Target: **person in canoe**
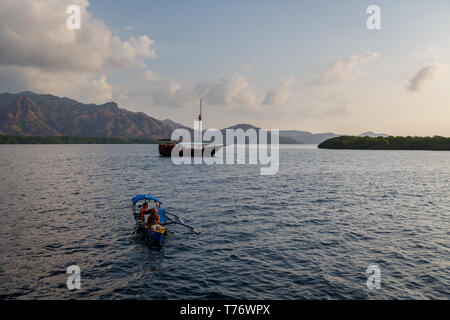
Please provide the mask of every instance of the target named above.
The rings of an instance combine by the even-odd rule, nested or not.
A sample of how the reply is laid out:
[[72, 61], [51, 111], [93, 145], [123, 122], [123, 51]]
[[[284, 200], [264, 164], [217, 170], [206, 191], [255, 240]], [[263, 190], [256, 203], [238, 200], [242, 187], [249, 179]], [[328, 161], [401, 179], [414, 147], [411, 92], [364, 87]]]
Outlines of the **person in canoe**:
[[145, 219], [146, 215], [152, 214], [151, 213], [152, 210], [148, 207], [148, 203], [146, 201], [142, 206], [141, 210], [140, 211], [140, 217], [143, 223], [145, 224]]
[[158, 212], [158, 208], [156, 207], [152, 209], [149, 217], [147, 220], [147, 228], [148, 230], [152, 230], [154, 231], [159, 229], [160, 225], [159, 226], [160, 218]]

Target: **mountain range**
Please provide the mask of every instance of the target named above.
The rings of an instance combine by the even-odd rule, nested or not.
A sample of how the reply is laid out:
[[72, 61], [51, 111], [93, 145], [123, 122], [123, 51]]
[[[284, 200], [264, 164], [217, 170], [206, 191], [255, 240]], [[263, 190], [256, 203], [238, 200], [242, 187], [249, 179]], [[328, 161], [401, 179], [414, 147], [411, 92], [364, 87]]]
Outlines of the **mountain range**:
[[140, 112], [135, 113], [121, 108], [114, 102], [109, 102], [101, 105], [89, 104], [84, 104], [68, 98], [62, 98], [46, 94], [37, 94], [30, 92], [24, 92], [17, 94], [4, 93], [0, 95], [0, 134], [32, 136], [63, 136], [108, 137], [153, 138], [161, 138], [170, 137], [174, 127]]
[[[27, 91], [16, 94], [8, 93], [0, 93], [0, 134], [6, 135], [29, 136], [63, 136], [86, 137], [123, 137], [148, 139], [169, 138], [174, 129], [185, 128], [192, 131], [192, 129], [169, 119], [161, 120], [156, 119], [142, 112], [134, 112], [121, 108], [114, 102], [109, 102], [101, 105], [93, 104], [85, 104], [69, 98], [63, 98], [48, 94], [40, 94]], [[295, 144], [299, 143], [318, 144], [326, 140], [340, 135], [332, 133], [324, 133], [314, 134], [306, 131], [286, 130], [280, 130], [280, 144]], [[251, 128], [260, 129], [249, 124], [239, 124], [227, 128], [236, 129], [240, 128], [244, 130]], [[364, 135], [377, 135], [369, 132]]]

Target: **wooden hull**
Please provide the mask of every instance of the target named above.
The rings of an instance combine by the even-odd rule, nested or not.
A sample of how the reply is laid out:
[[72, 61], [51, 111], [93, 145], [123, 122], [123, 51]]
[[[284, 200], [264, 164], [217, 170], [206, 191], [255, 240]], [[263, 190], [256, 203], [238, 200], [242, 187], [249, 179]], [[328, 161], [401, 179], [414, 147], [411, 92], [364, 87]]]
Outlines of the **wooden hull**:
[[166, 157], [170, 157], [171, 155], [172, 150], [175, 145], [176, 144], [160, 144], [159, 147], [159, 152], [160, 156]]
[[162, 246], [164, 235], [164, 233], [156, 232], [147, 230], [146, 233], [147, 238], [157, 245], [160, 246]]
[[[159, 147], [159, 152], [160, 156], [165, 157], [171, 157], [173, 148], [175, 147], [175, 144], [160, 144]], [[196, 150], [198, 154], [200, 150], [191, 149], [187, 148], [187, 150], [180, 149], [179, 153], [179, 157], [185, 156], [184, 155], [185, 150], [189, 156], [194, 157], [196, 156]], [[211, 150], [210, 155], [214, 156], [216, 152], [216, 148], [214, 147], [215, 148]], [[201, 148], [201, 154], [202, 158], [204, 156], [205, 148]]]

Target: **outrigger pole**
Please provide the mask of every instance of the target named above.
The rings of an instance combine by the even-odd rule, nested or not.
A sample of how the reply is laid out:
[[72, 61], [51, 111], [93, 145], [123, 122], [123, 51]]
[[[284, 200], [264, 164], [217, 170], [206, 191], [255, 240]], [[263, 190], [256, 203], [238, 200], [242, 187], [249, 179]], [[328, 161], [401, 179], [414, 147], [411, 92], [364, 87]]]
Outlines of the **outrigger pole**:
[[180, 217], [174, 214], [170, 213], [166, 211], [166, 214], [174, 217], [177, 220], [171, 220], [171, 222], [178, 224], [179, 224], [188, 228], [191, 229], [192, 232], [198, 235], [201, 232], [196, 231], [193, 227], [186, 224], [183, 221]]

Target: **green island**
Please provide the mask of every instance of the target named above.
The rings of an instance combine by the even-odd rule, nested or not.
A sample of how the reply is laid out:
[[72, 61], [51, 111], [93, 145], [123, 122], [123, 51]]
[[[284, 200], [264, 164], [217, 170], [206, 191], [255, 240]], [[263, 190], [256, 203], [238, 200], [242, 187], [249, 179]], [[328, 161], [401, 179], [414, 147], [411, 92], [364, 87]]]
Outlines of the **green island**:
[[319, 144], [317, 148], [326, 149], [355, 149], [378, 150], [423, 150], [450, 151], [450, 138], [438, 136], [428, 137], [415, 137], [410, 136], [404, 137], [400, 136], [378, 137], [372, 137], [364, 136], [366, 137], [354, 136], [341, 136], [329, 139]]
[[155, 139], [139, 139], [123, 137], [84, 137], [62, 136], [24, 136], [4, 135], [0, 135], [0, 144], [154, 144], [159, 142]]

